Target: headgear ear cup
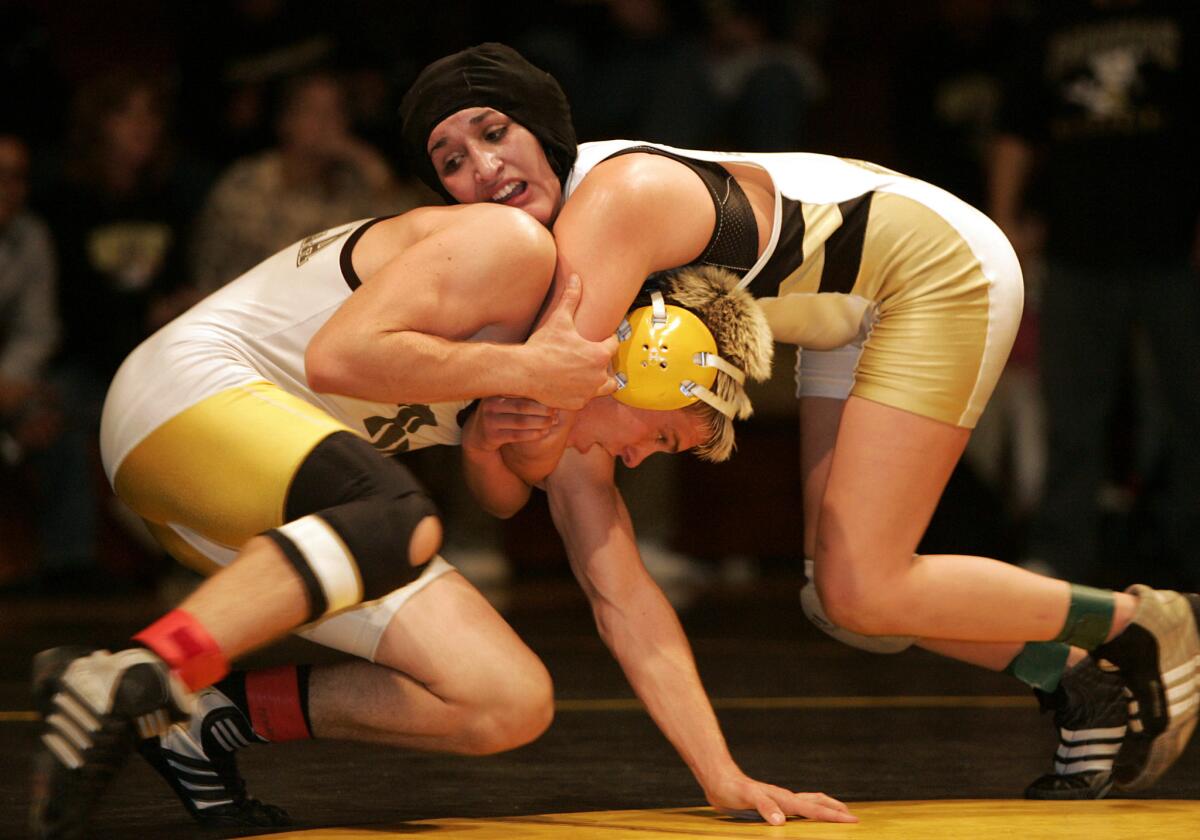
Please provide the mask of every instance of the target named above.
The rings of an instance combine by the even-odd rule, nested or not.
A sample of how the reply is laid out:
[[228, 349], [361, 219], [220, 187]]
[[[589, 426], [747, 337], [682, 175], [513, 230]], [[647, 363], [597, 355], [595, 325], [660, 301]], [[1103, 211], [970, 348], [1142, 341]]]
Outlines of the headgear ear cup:
[[[712, 409], [706, 415], [708, 438], [694, 450], [701, 459], [718, 462], [728, 459], [734, 448], [733, 418], [744, 419], [752, 415], [752, 406], [744, 388], [745, 378], [762, 381], [770, 375], [774, 343], [764, 312], [733, 272], [713, 266], [689, 266], [648, 280], [637, 302], [650, 304], [633, 308], [617, 334], [621, 342], [612, 364], [619, 382], [624, 377], [624, 386], [613, 395], [619, 401], [639, 407], [666, 409], [693, 406], [700, 400]], [[676, 318], [679, 323], [666, 339], [651, 341], [655, 318], [664, 325]], [[641, 341], [634, 338], [635, 327], [647, 334]], [[665, 361], [668, 367], [653, 369], [652, 363]]]
[[[717, 376], [717, 367], [708, 360], [717, 358], [717, 344], [711, 333], [698, 316], [683, 308], [665, 305], [661, 292], [653, 292], [653, 305], [639, 308], [631, 312], [618, 330], [619, 346], [612, 362], [619, 387], [614, 396], [620, 402], [636, 407], [658, 410], [671, 410], [684, 407], [710, 393]], [[713, 405], [727, 416], [732, 410], [731, 406]], [[734, 369], [736, 376], [742, 373]]]

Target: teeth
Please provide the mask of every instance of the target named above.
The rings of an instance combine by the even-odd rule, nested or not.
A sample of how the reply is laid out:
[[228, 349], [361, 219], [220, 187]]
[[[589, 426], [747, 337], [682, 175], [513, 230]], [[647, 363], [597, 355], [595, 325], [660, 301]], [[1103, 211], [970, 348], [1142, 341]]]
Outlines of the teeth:
[[492, 201], [497, 202], [502, 202], [512, 195], [517, 189], [519, 185], [519, 182], [512, 182], [492, 196]]

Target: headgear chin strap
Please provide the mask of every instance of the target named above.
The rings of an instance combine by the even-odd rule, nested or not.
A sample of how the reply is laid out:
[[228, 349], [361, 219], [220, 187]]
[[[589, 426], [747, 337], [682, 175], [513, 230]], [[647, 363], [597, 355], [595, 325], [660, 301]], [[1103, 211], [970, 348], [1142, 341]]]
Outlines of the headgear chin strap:
[[656, 410], [670, 410], [682, 408], [700, 399], [727, 417], [733, 417], [738, 411], [732, 402], [722, 399], [711, 389], [720, 371], [742, 385], [745, 380], [745, 373], [718, 355], [716, 341], [708, 328], [698, 316], [681, 307], [666, 304], [661, 292], [653, 291], [650, 304], [630, 312], [617, 329], [619, 344], [613, 362], [618, 389], [613, 396], [619, 401], [634, 407]]

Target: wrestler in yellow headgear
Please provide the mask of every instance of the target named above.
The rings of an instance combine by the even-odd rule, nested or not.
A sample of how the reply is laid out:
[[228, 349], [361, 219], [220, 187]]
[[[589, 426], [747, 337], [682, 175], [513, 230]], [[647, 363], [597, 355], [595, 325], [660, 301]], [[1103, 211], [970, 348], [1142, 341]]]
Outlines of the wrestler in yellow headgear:
[[650, 279], [639, 300], [649, 297], [649, 303], [632, 309], [617, 330], [619, 345], [612, 364], [620, 387], [613, 396], [622, 403], [643, 409], [674, 410], [702, 402], [715, 412], [709, 423], [714, 435], [699, 453], [710, 460], [725, 460], [733, 449], [732, 419], [749, 417], [753, 410], [743, 388], [747, 374], [757, 381], [769, 376], [774, 343], [764, 315], [750, 294], [738, 288], [738, 277], [727, 270], [706, 266], [694, 266]]

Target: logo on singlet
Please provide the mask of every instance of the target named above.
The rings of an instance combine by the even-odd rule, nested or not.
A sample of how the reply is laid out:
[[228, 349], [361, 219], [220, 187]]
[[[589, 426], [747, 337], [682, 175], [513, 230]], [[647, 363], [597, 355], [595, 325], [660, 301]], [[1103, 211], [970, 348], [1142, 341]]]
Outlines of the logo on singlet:
[[325, 231], [307, 237], [301, 241], [296, 260], [296, 266], [300, 267], [319, 251], [351, 232], [352, 226], [332, 234]]
[[376, 449], [386, 453], [406, 452], [411, 448], [410, 437], [425, 426], [438, 427], [438, 421], [431, 407], [425, 404], [401, 404], [395, 417], [372, 416], [364, 419], [364, 425], [370, 437], [370, 442]]

